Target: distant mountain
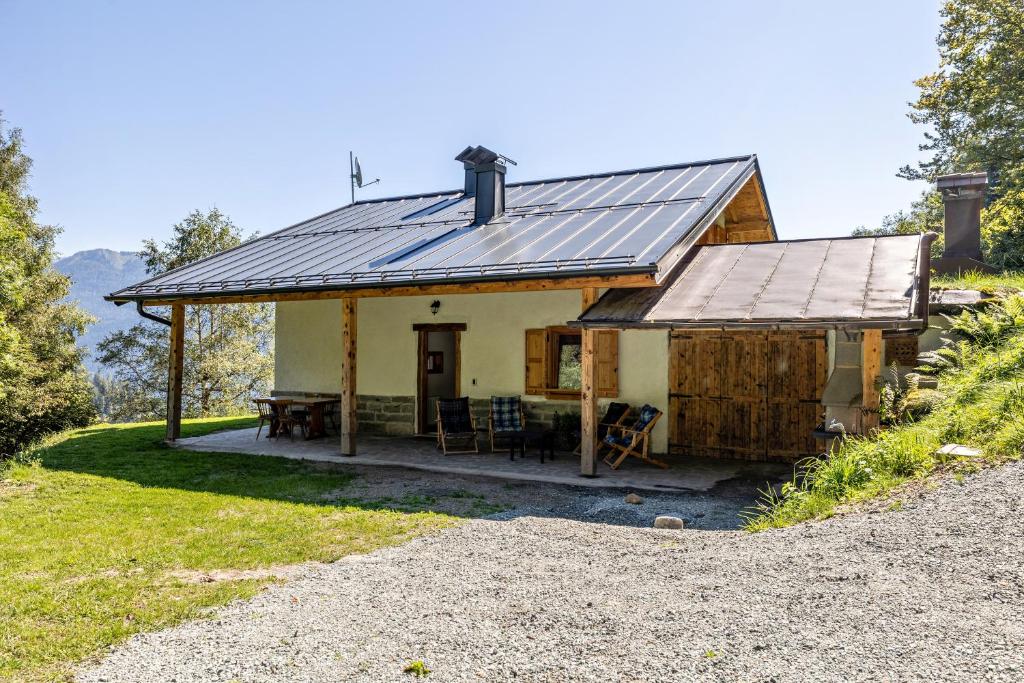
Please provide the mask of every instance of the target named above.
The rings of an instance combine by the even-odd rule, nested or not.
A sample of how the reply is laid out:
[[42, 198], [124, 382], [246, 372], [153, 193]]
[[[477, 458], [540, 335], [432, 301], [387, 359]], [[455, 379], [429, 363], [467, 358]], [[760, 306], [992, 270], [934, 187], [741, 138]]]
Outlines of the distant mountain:
[[105, 249], [94, 249], [74, 253], [55, 262], [56, 269], [71, 278], [72, 284], [69, 298], [78, 301], [81, 307], [98, 320], [90, 326], [79, 342], [89, 350], [89, 355], [85, 360], [86, 367], [92, 372], [97, 370], [99, 366], [94, 357], [96, 345], [111, 332], [126, 329], [140, 320], [134, 306], [126, 305], [119, 307], [103, 300], [103, 296], [147, 277], [144, 263], [137, 252], [114, 251]]

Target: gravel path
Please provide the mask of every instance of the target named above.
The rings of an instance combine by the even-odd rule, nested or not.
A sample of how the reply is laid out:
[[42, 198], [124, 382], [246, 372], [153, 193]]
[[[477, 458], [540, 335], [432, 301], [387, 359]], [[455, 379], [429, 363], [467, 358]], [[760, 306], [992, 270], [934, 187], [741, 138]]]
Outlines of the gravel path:
[[1013, 464], [914, 495], [897, 511], [857, 514], [783, 530], [752, 535], [733, 531], [662, 531], [525, 515], [501, 521], [481, 520], [394, 548], [314, 567], [295, 580], [220, 611], [214, 619], [135, 638], [78, 678], [83, 681], [409, 681], [404, 664], [424, 659], [435, 681], [691, 681], [1023, 680], [1024, 674], [1024, 545], [1021, 535], [1024, 464]]

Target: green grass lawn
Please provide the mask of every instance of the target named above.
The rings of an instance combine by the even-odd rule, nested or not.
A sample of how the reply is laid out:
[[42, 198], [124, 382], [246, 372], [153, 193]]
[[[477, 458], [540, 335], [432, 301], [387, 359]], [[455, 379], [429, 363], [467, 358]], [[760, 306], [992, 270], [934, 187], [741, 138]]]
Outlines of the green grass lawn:
[[[344, 500], [352, 476], [320, 466], [279, 458], [189, 452], [163, 446], [164, 423], [86, 427], [55, 438], [22, 461], [0, 467], [0, 678], [59, 680], [67, 678], [75, 663], [137, 632], [158, 629], [202, 614], [206, 608], [253, 595], [274, 578], [240, 578], [198, 583], [189, 572], [256, 569], [309, 561], [330, 561], [347, 554], [366, 552], [456, 523], [456, 518], [404, 505], [402, 511]], [[254, 426], [250, 418], [224, 418], [184, 422], [182, 436], [195, 436], [221, 429]]]

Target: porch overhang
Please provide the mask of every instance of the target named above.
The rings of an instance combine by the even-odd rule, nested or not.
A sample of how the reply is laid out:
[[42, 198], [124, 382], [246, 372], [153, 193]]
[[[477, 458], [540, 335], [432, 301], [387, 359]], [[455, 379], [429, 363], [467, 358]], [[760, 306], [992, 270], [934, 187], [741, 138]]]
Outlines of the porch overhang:
[[897, 331], [917, 331], [928, 327], [929, 251], [935, 233], [921, 235], [835, 238], [705, 246], [698, 249], [663, 286], [642, 290], [611, 289], [570, 325], [585, 328], [765, 330], [782, 329], [875, 329]]
[[370, 284], [365, 283], [305, 285], [283, 284], [276, 286], [253, 287], [199, 286], [194, 287], [178, 286], [153, 287], [147, 290], [124, 290], [107, 295], [103, 298], [118, 305], [135, 302], [148, 306], [165, 306], [177, 303], [189, 305], [209, 304], [258, 303], [331, 299], [508, 292], [546, 291], [589, 287], [606, 288], [656, 287], [657, 267], [644, 267], [596, 271], [570, 271], [561, 276], [540, 277], [527, 273], [385, 281]]

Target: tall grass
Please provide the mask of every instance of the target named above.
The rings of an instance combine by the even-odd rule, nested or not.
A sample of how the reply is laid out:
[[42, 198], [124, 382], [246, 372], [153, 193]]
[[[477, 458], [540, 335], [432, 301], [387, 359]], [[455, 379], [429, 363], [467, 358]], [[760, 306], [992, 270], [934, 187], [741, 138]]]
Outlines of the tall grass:
[[997, 274], [984, 273], [977, 271], [970, 271], [955, 275], [941, 275], [931, 279], [931, 287], [945, 289], [959, 289], [976, 290], [988, 293], [993, 293], [1024, 290], [1024, 272], [1009, 272]]
[[[798, 466], [793, 479], [777, 491], [767, 491], [748, 515], [746, 529], [754, 531], [830, 516], [838, 505], [881, 495], [907, 480], [954, 465], [935, 453], [945, 443], [960, 443], [982, 450], [982, 465], [1020, 458], [1024, 449], [1024, 296], [1010, 293], [983, 311], [965, 312], [953, 320], [953, 329], [964, 339], [942, 351], [930, 370], [939, 374], [939, 396], [930, 413], [868, 436], [849, 438], [824, 457], [807, 460]], [[1010, 278], [1006, 289], [1014, 287]]]

